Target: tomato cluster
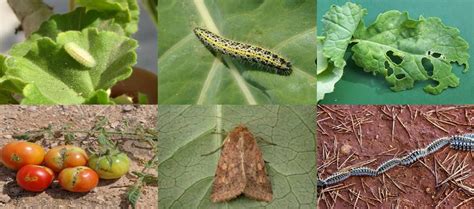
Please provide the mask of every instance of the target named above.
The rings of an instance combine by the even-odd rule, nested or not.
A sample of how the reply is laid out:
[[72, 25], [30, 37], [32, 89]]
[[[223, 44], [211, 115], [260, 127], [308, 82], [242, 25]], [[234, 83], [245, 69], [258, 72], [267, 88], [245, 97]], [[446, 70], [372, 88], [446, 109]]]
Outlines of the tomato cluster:
[[16, 177], [17, 184], [25, 190], [35, 192], [41, 192], [48, 188], [55, 178], [55, 172], [59, 174], [57, 179], [62, 188], [68, 191], [75, 192], [87, 192], [98, 186], [99, 178], [106, 179], [115, 179], [119, 178], [128, 172], [130, 161], [126, 154], [119, 152], [113, 152], [114, 154], [99, 155], [95, 154], [90, 157], [87, 154], [82, 148], [69, 145], [60, 146], [52, 148], [46, 153], [41, 146], [34, 143], [22, 141], [16, 141], [8, 144], [0, 149], [0, 163], [13, 170], [18, 170]]

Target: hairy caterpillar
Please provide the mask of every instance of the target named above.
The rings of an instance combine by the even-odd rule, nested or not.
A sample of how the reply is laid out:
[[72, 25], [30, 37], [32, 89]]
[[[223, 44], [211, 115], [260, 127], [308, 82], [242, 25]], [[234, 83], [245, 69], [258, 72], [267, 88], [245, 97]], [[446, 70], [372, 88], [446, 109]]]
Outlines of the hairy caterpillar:
[[377, 169], [377, 174], [379, 175], [398, 165], [401, 163], [401, 159], [397, 158], [395, 158], [387, 161], [380, 165]]
[[426, 150], [427, 154], [431, 154], [431, 153], [435, 152], [440, 149], [446, 145], [450, 143], [449, 139], [445, 138], [441, 138], [429, 144], [426, 148]]
[[213, 51], [221, 53], [250, 63], [255, 64], [262, 66], [267, 70], [271, 70], [280, 75], [290, 75], [292, 71], [291, 67], [291, 63], [280, 56], [266, 49], [260, 47], [238, 42], [224, 38], [205, 29], [197, 27], [193, 30], [195, 34], [205, 46], [209, 48]]
[[453, 136], [451, 140], [450, 146], [451, 148], [463, 151], [474, 151], [474, 138], [461, 136]]
[[431, 153], [435, 152], [448, 144], [453, 149], [464, 151], [474, 151], [474, 136], [473, 132], [468, 134], [461, 135], [457, 135], [450, 137], [446, 137], [438, 139], [434, 141], [422, 149], [418, 149], [411, 152], [405, 156], [401, 158], [394, 158], [387, 161], [381, 164], [376, 170], [366, 167], [361, 167], [353, 168], [348, 172], [338, 172], [330, 176], [325, 179], [318, 179], [317, 187], [323, 187], [341, 182], [348, 178], [352, 176], [376, 176], [388, 171], [392, 168], [398, 165], [409, 165], [413, 163], [419, 159], [426, 156]]
[[355, 168], [351, 169], [351, 176], [375, 176], [377, 175], [377, 171], [367, 167], [357, 167], [359, 168]]
[[340, 173], [336, 173], [330, 176], [324, 180], [327, 186], [328, 185], [334, 184], [336, 183], [344, 180], [350, 177], [352, 175], [348, 172], [338, 172]]
[[64, 46], [65, 51], [75, 60], [84, 66], [90, 68], [92, 68], [96, 66], [96, 62], [95, 60], [90, 53], [73, 42], [68, 42], [70, 43], [66, 43]]

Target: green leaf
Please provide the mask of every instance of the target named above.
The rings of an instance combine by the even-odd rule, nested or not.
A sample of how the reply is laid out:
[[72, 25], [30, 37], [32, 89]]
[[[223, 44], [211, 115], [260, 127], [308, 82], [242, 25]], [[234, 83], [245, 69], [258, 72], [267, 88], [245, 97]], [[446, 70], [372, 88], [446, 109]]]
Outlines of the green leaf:
[[[138, 46], [135, 40], [106, 31], [99, 32], [97, 29], [87, 29], [81, 32], [73, 31], [59, 33], [56, 40], [46, 37], [40, 38], [28, 44], [32, 44], [24, 48], [31, 48], [23, 57], [15, 56], [7, 58], [6, 62], [7, 66], [7, 70], [4, 74], [11, 80], [17, 79], [27, 84], [23, 89], [23, 96], [25, 97], [22, 103], [33, 104], [78, 104], [83, 103], [95, 95], [97, 90], [105, 90], [111, 88], [116, 82], [128, 78], [131, 74], [132, 70], [131, 66], [136, 63], [136, 54], [134, 50]], [[97, 63], [96, 67], [90, 68], [84, 67], [71, 57], [64, 49], [64, 44], [69, 42], [74, 42], [82, 48], [87, 50], [95, 59]]]
[[140, 197], [142, 188], [142, 179], [138, 179], [136, 183], [132, 186], [131, 186], [127, 192], [127, 197], [129, 201], [130, 205], [131, 203], [132, 208], [136, 208], [136, 204], [138, 201]]
[[[316, 178], [315, 145], [315, 116], [314, 106], [174, 106], [160, 105], [158, 130], [160, 134], [159, 147], [159, 202], [160, 208], [308, 208], [315, 209], [315, 182]], [[247, 126], [254, 135], [277, 145], [271, 145], [261, 140], [256, 139], [266, 162], [266, 167], [273, 189], [273, 200], [268, 203], [256, 201], [242, 196], [224, 203], [213, 203], [209, 200], [220, 151], [204, 156], [220, 147], [225, 136], [215, 132], [230, 131], [237, 125], [242, 123]]]
[[97, 91], [89, 98], [87, 100], [85, 103], [86, 104], [115, 104], [111, 99], [109, 96], [109, 93], [106, 91], [101, 89]]
[[350, 2], [347, 2], [345, 5], [341, 6], [332, 5], [328, 12], [323, 16], [322, 22], [324, 26], [324, 33], [325, 39], [323, 47], [323, 55], [331, 60], [336, 68], [343, 68], [346, 64], [344, 59], [344, 55], [355, 31], [360, 23], [363, 17], [367, 14], [367, 10], [362, 8], [361, 6]]
[[318, 71], [317, 78], [317, 102], [323, 99], [325, 94], [329, 93], [334, 91], [334, 87], [337, 82], [342, 78], [343, 72], [343, 68], [339, 68], [335, 67], [331, 61], [328, 61], [328, 58], [324, 56], [322, 50], [322, 46], [324, 41], [323, 37], [317, 37], [317, 73]]
[[417, 20], [410, 19], [407, 12], [403, 12], [392, 10], [379, 15], [374, 23], [367, 27], [361, 24], [354, 35], [353, 42], [357, 43], [351, 48], [354, 53], [353, 58], [356, 64], [364, 68], [364, 71], [384, 75], [388, 83], [392, 85], [391, 89], [395, 91], [400, 91], [413, 88], [415, 81], [430, 80], [434, 81], [436, 85], [429, 85], [424, 88], [425, 91], [432, 94], [438, 94], [449, 87], [457, 87], [459, 84], [459, 79], [452, 71], [451, 62], [456, 62], [461, 65], [465, 65], [465, 71], [469, 68], [468, 61], [468, 43], [461, 37], [458, 29], [444, 25], [439, 18], [430, 17], [426, 19], [422, 17]]
[[[248, 1], [244, 3], [237, 1], [205, 1], [200, 3], [197, 1], [185, 0], [178, 3], [171, 1], [160, 2], [158, 14], [159, 24], [158, 63], [160, 67], [159, 76], [159, 104], [267, 104], [271, 103], [300, 104], [314, 104], [314, 97], [316, 93], [316, 76], [315, 72], [316, 44], [314, 40], [315, 30], [316, 1]], [[247, 64], [243, 64], [229, 57], [225, 57], [226, 65], [203, 45], [194, 34], [192, 30], [198, 26], [220, 33], [224, 37], [234, 40], [259, 46], [270, 50], [288, 59], [293, 64], [293, 73], [289, 76], [282, 76], [267, 72], [258, 67]]]
[[117, 23], [123, 26], [123, 28], [127, 35], [130, 35], [134, 33], [138, 30], [139, 10], [138, 4], [136, 0], [103, 0], [99, 1], [95, 0], [76, 0], [78, 4], [82, 5], [88, 10], [96, 10], [103, 14], [109, 15], [114, 17], [116, 22]]

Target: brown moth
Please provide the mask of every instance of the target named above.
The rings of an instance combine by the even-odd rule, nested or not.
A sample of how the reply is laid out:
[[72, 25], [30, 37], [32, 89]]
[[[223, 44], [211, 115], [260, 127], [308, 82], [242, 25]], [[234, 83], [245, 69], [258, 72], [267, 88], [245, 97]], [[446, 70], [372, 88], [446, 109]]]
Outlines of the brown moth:
[[242, 194], [250, 198], [260, 201], [270, 202], [272, 199], [272, 190], [271, 183], [267, 175], [265, 167], [265, 163], [260, 150], [252, 133], [243, 125], [239, 125], [232, 131], [228, 135], [225, 139], [216, 171], [211, 196], [212, 202], [221, 202], [230, 200]]

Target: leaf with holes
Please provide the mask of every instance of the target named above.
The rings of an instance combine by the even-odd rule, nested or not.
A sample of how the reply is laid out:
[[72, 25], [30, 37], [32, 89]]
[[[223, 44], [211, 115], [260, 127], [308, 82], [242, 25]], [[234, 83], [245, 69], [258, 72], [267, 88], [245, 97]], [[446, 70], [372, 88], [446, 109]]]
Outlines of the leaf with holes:
[[[315, 14], [316, 4], [315, 0], [289, 1], [270, 1], [252, 0], [243, 2], [239, 1], [218, 1], [188, 0], [178, 1], [166, 0], [160, 2], [158, 14], [159, 24], [158, 56], [159, 74], [159, 104], [267, 104], [271, 103], [286, 104], [313, 104], [316, 91], [316, 67], [314, 61], [316, 57], [315, 26]], [[200, 41], [193, 32], [194, 27], [204, 28], [229, 39], [262, 47], [282, 56], [292, 63], [292, 74], [288, 76], [281, 76], [264, 70], [260, 67], [241, 62], [228, 56], [220, 59], [220, 54], [213, 55]]]
[[394, 10], [380, 14], [377, 18], [375, 22], [367, 27], [361, 23], [353, 35], [352, 42], [356, 43], [352, 48], [354, 62], [365, 70], [364, 71], [385, 76], [393, 91], [400, 91], [413, 88], [416, 81], [430, 80], [434, 81], [436, 85], [428, 85], [423, 89], [427, 92], [433, 94], [438, 94], [449, 87], [457, 87], [459, 84], [459, 79], [452, 71], [451, 63], [456, 62], [461, 65], [465, 65], [465, 72], [469, 67], [468, 60], [469, 56], [468, 51], [469, 44], [461, 37], [458, 29], [444, 25], [439, 18], [432, 17], [428, 18], [420, 17], [418, 20], [410, 19], [407, 12], [402, 12]]

